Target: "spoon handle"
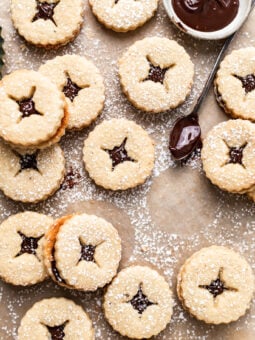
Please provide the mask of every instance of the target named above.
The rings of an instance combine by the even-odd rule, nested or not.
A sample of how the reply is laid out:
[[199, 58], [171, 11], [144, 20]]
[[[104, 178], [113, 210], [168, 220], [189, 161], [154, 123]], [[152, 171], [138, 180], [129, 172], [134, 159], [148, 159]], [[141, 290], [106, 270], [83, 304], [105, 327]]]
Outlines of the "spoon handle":
[[[218, 55], [210, 74], [200, 95], [192, 111], [192, 114], [196, 115], [201, 106], [202, 103], [204, 99], [207, 95], [215, 76], [217, 70], [220, 63], [223, 58], [225, 51], [226, 51], [237, 32], [234, 33], [226, 39]], [[253, 8], [255, 4], [255, 0], [252, 3], [250, 11], [252, 11]]]

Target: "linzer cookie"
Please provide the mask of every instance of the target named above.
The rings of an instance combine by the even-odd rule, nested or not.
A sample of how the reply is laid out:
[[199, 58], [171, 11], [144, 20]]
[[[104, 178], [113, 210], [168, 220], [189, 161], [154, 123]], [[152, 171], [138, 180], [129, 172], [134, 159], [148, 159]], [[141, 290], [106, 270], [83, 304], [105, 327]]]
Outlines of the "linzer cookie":
[[34, 212], [24, 212], [12, 216], [5, 220], [0, 226], [0, 277], [5, 281], [14, 285], [26, 286], [35, 284], [44, 280], [48, 275], [43, 259], [43, 251], [44, 235], [53, 223], [53, 218]]
[[237, 119], [239, 120], [231, 120], [219, 124], [210, 131], [204, 140], [201, 154], [203, 166], [206, 176], [210, 179], [212, 183], [218, 186], [222, 189], [234, 193], [244, 193], [251, 190], [255, 184], [255, 125], [249, 121]]
[[208, 323], [215, 324], [228, 323], [236, 320], [244, 315], [250, 304], [254, 290], [254, 277], [250, 266], [243, 257], [234, 251], [225, 247], [219, 246], [212, 246], [203, 249], [192, 255], [184, 264], [179, 272], [177, 289], [178, 295], [185, 309], [198, 319]]
[[66, 44], [74, 39], [80, 31], [83, 20], [83, 0], [11, 0], [11, 12], [13, 23], [19, 34], [23, 37], [30, 43], [40, 47], [51, 48], [55, 48]]
[[53, 82], [55, 83], [60, 91], [64, 93], [66, 99], [69, 116], [68, 129], [81, 129], [91, 124], [101, 112], [103, 108], [105, 96], [104, 95], [104, 86], [102, 77], [99, 72], [99, 71], [93, 63], [85, 58], [77, 55], [66, 55], [64, 56], [60, 56], [48, 62], [40, 67], [39, 71], [46, 76]]
[[154, 144], [146, 131], [134, 122], [124, 119], [114, 119], [104, 122], [97, 126], [89, 135], [85, 142], [83, 151], [85, 166], [91, 178], [99, 185], [107, 189], [116, 190], [125, 190], [141, 184], [150, 176], [154, 165]]
[[91, 320], [85, 311], [79, 306], [72, 301], [65, 298], [51, 298], [42, 300], [34, 304], [26, 313], [22, 319], [18, 331], [18, 340], [30, 340], [35, 339], [42, 340], [46, 340], [50, 339], [55, 340], [80, 340], [84, 339], [89, 340], [95, 340], [94, 331]]
[[234, 51], [223, 60], [218, 71], [215, 81], [215, 88], [216, 98], [219, 104], [225, 111], [227, 113], [234, 118], [240, 118], [255, 121], [255, 113], [254, 109], [255, 105], [255, 47], [249, 47], [236, 50]]
[[45, 263], [51, 277], [57, 283], [71, 289], [76, 289], [84, 291], [95, 291], [97, 288], [102, 287], [109, 283], [116, 274], [121, 257], [121, 241], [117, 231], [112, 225], [103, 219], [92, 215], [83, 214], [81, 215], [65, 216], [58, 220], [47, 233], [44, 252], [45, 258]]
[[44, 200], [50, 196], [59, 188], [64, 177], [65, 167], [65, 161], [62, 149], [56, 144], [49, 148], [41, 150], [27, 151], [15, 150], [0, 140], [0, 188], [4, 193], [5, 195], [14, 200], [29, 203], [35, 203]]
[[176, 107], [185, 101], [185, 98], [189, 95], [193, 82], [194, 70], [194, 66], [189, 56], [184, 49], [184, 48], [174, 41], [166, 38], [150, 37], [136, 42], [125, 52], [119, 62], [119, 75], [123, 90], [133, 105], [139, 109], [147, 112], [156, 113], [162, 112]]
[[138, 1], [134, 0], [89, 0], [90, 6], [91, 4], [92, 11], [99, 21], [107, 27], [117, 32], [125, 32], [136, 29], [136, 28], [141, 26], [153, 16], [157, 9], [158, 5], [158, 0], [142, 0]]
[[40, 148], [47, 147], [59, 141], [65, 131], [65, 128], [68, 122], [68, 114], [65, 108], [64, 96], [50, 80], [41, 74], [31, 70], [18, 70], [3, 78], [0, 85], [0, 135], [2, 138], [16, 147], [25, 148]]
[[105, 317], [114, 329], [122, 335], [130, 338], [139, 339], [146, 339], [158, 334], [165, 329], [171, 318], [173, 310], [173, 303], [172, 294], [168, 284], [162, 276], [157, 271], [145, 266], [131, 266], [121, 271], [107, 289], [104, 299], [104, 309]]

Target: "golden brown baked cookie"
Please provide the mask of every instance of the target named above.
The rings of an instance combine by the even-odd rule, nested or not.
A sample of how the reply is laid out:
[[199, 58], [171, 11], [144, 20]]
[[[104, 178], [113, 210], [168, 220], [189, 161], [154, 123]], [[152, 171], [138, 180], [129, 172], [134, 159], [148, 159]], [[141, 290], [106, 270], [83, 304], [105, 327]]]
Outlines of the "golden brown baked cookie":
[[39, 72], [48, 77], [52, 82], [56, 84], [59, 90], [64, 93], [67, 104], [67, 109], [69, 113], [68, 129], [81, 129], [91, 124], [101, 112], [103, 108], [105, 97], [104, 93], [105, 91], [102, 77], [97, 68], [92, 62], [83, 57], [76, 55], [66, 55], [64, 56], [59, 56], [51, 60], [50, 60], [40, 67]]
[[102, 287], [109, 283], [116, 274], [121, 257], [121, 241], [117, 231], [111, 224], [103, 219], [92, 215], [82, 214], [80, 215], [72, 215], [63, 217], [56, 221], [46, 235], [45, 250], [44, 248], [45, 263], [50, 275], [55, 282], [68, 288], [86, 291], [95, 291], [97, 288]]
[[73, 40], [78, 34], [81, 28], [83, 20], [83, 0], [11, 0], [11, 12], [13, 23], [19, 34], [23, 37], [30, 43], [39, 47], [54, 48], [64, 45]]
[[132, 104], [139, 109], [147, 112], [156, 113], [162, 112], [171, 109], [175, 108], [185, 101], [185, 98], [189, 95], [193, 82], [194, 70], [194, 66], [189, 56], [184, 49], [176, 42], [166, 38], [150, 37], [136, 42], [124, 53], [119, 62], [119, 74], [122, 87], [124, 92]]
[[227, 191], [235, 193], [243, 193], [252, 190], [255, 184], [255, 125], [248, 121], [239, 119], [237, 120], [230, 120], [219, 124], [210, 131], [204, 140], [201, 154], [203, 166], [206, 176], [210, 179], [212, 183]]
[[33, 340], [31, 339], [46, 340], [50, 339], [55, 340], [65, 339], [63, 340], [83, 340], [81, 339], [91, 340], [95, 339], [92, 323], [86, 312], [79, 306], [72, 301], [65, 298], [51, 298], [49, 299], [44, 299], [34, 304], [26, 313], [22, 319], [18, 331], [18, 340]]
[[30, 70], [18, 70], [4, 77], [0, 84], [0, 135], [2, 138], [16, 147], [25, 148], [40, 148], [47, 147], [59, 141], [62, 136], [65, 132], [65, 128], [68, 122], [67, 117], [67, 113], [65, 109], [65, 103], [64, 96], [50, 80], [38, 72]]
[[204, 248], [194, 254], [185, 262], [180, 271], [178, 276], [177, 293], [185, 309], [198, 319], [208, 323], [215, 324], [228, 323], [236, 320], [244, 315], [250, 304], [254, 290], [254, 277], [250, 266], [243, 257], [231, 249], [221, 246], [210, 246], [212, 247]]
[[38, 283], [44, 280], [48, 275], [43, 259], [43, 251], [44, 235], [53, 223], [53, 219], [51, 217], [34, 212], [28, 211], [27, 212], [19, 213], [8, 218], [0, 225], [0, 277], [5, 281], [14, 285], [19, 285], [26, 286]]
[[57, 144], [43, 150], [29, 151], [14, 150], [4, 142], [0, 141], [0, 188], [4, 193], [5, 195], [14, 200], [29, 203], [36, 203], [46, 199], [53, 194], [59, 188], [64, 176], [65, 168], [65, 160], [63, 152], [59, 145]]
[[215, 83], [215, 90], [216, 98], [219, 104], [225, 111], [228, 114], [234, 118], [240, 118], [255, 121], [255, 113], [254, 109], [255, 105], [255, 47], [249, 47], [233, 51], [230, 55], [226, 56], [221, 64], [216, 76]]
[[138, 1], [134, 0], [89, 0], [90, 6], [91, 4], [92, 11], [99, 21], [108, 28], [109, 28], [117, 32], [126, 32], [131, 30], [135, 30], [136, 28], [141, 26], [153, 16], [157, 9], [158, 5], [158, 0], [142, 0]]
[[93, 180], [99, 185], [106, 189], [117, 190], [125, 190], [141, 184], [150, 176], [154, 165], [154, 144], [146, 131], [134, 122], [124, 119], [113, 119], [104, 122], [97, 126], [89, 135], [85, 142], [83, 152], [83, 157], [86, 169]]
[[105, 317], [114, 329], [122, 335], [130, 338], [139, 339], [146, 339], [158, 334], [164, 329], [170, 321], [173, 310], [173, 303], [172, 294], [168, 284], [162, 276], [156, 271], [146, 266], [130, 266], [120, 272], [107, 289], [104, 299], [104, 307]]

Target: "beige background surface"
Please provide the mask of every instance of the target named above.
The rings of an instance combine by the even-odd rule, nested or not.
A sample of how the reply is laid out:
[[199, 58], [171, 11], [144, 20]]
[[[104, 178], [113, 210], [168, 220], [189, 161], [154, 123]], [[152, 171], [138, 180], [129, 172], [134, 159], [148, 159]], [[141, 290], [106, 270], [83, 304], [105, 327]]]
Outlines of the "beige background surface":
[[[254, 268], [255, 236], [255, 223], [254, 219], [255, 205], [246, 198], [226, 194], [211, 185], [204, 177], [199, 159], [195, 157], [182, 165], [176, 163], [171, 159], [167, 148], [169, 132], [174, 121], [179, 115], [189, 112], [205, 81], [222, 42], [198, 41], [178, 31], [170, 22], [161, 4], [155, 17], [143, 27], [133, 32], [125, 34], [111, 32], [99, 24], [93, 16], [86, 0], [84, 26], [81, 33], [73, 43], [56, 51], [44, 51], [28, 45], [19, 37], [13, 28], [10, 19], [8, 0], [0, 0], [0, 21], [5, 39], [6, 61], [5, 73], [21, 68], [37, 69], [41, 63], [58, 55], [69, 53], [77, 53], [89, 57], [100, 69], [105, 79], [106, 91], [106, 105], [103, 113], [93, 126], [79, 133], [73, 132], [66, 135], [62, 141], [69, 169], [71, 165], [81, 176], [76, 186], [69, 190], [59, 190], [55, 196], [40, 204], [27, 206], [23, 204], [13, 202], [0, 194], [0, 216], [2, 220], [11, 214], [28, 209], [42, 212], [57, 217], [69, 212], [83, 212], [94, 213], [109, 220], [119, 229], [123, 242], [123, 254], [122, 267], [134, 262], [147, 263], [158, 268], [175, 291], [176, 275], [183, 261], [195, 251], [206, 245], [215, 244], [227, 245], [244, 254]], [[117, 60], [128, 46], [135, 41], [144, 37], [153, 35], [166, 37], [174, 39], [184, 46], [190, 54], [196, 68], [195, 82], [191, 96], [182, 107], [174, 111], [152, 116], [139, 112], [132, 107], [121, 92], [117, 72]], [[139, 188], [121, 193], [113, 193], [96, 187], [84, 171], [81, 159], [83, 142], [90, 130], [101, 121], [113, 117], [124, 117], [134, 120], [146, 128], [156, 141], [156, 164], [152, 178]], [[66, 296], [72, 298], [86, 309], [93, 320], [97, 339], [108, 340], [123, 339], [117, 333], [113, 332], [104, 319], [101, 308], [102, 290], [93, 294], [77, 293], [60, 288], [49, 281], [30, 288], [15, 288], [0, 282], [0, 340], [16, 339], [16, 332], [20, 319], [32, 304], [44, 297], [55, 296]], [[234, 324], [216, 327], [206, 325], [191, 318], [181, 307], [175, 295], [176, 304], [172, 321], [165, 331], [159, 335], [157, 340], [183, 339], [252, 340], [255, 336], [254, 305], [247, 315]], [[227, 118], [217, 106], [212, 92], [200, 112], [203, 134], [218, 122]], [[232, 45], [231, 49], [250, 45], [255, 46], [255, 11]]]

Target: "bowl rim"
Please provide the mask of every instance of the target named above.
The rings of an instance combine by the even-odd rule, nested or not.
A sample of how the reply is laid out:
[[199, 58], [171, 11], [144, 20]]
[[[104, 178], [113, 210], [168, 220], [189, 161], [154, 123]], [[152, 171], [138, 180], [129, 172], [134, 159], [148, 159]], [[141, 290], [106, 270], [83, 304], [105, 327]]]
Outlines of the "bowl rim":
[[231, 23], [225, 27], [219, 30], [211, 32], [205, 32], [196, 30], [186, 25], [177, 15], [173, 8], [172, 4], [172, 0], [163, 0], [164, 7], [169, 17], [174, 24], [182, 31], [196, 38], [207, 40], [218, 40], [223, 39], [229, 36], [235, 32], [241, 27], [248, 16], [252, 5], [252, 0], [239, 0], [239, 7], [237, 15]]

